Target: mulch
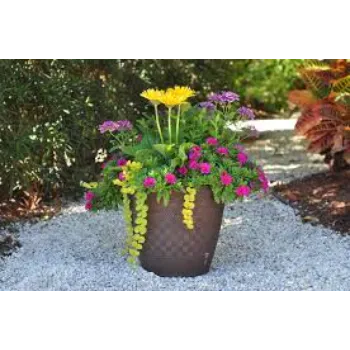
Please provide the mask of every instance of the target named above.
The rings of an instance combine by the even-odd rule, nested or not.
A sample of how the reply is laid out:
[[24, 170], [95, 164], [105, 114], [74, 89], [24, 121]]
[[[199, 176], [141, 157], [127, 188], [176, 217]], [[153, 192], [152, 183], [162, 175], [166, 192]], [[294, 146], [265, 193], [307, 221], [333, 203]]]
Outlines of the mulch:
[[312, 224], [320, 224], [346, 235], [350, 235], [350, 169], [339, 173], [331, 173], [333, 172], [315, 174], [304, 178], [295, 180], [287, 184], [278, 185], [274, 187], [274, 193], [277, 198], [296, 209], [301, 216], [304, 222], [309, 222]]
[[17, 231], [13, 224], [17, 222], [29, 221], [46, 220], [52, 217], [60, 211], [61, 207], [61, 203], [58, 201], [52, 204], [48, 205], [41, 203], [33, 208], [24, 207], [22, 201], [10, 200], [5, 202], [0, 202], [0, 258], [10, 255], [14, 251], [21, 246], [21, 245], [18, 239]]

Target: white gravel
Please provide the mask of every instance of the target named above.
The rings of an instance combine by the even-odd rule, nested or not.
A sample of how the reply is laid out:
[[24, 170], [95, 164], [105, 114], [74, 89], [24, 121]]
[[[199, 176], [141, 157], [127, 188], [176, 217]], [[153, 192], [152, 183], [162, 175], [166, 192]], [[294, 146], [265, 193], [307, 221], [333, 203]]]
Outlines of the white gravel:
[[[344, 237], [326, 228], [303, 224], [293, 209], [270, 197], [261, 200], [255, 199], [234, 204], [226, 208], [220, 238], [210, 273], [196, 278], [161, 278], [142, 269], [130, 267], [119, 253], [123, 246], [125, 237], [124, 226], [120, 213], [102, 211], [98, 214], [86, 213], [82, 204], [71, 204], [58, 216], [50, 221], [33, 224], [26, 224], [20, 228], [20, 240], [23, 246], [10, 257], [0, 261], [0, 290], [350, 290], [350, 236]], [[302, 139], [290, 135], [277, 133], [275, 138], [262, 139], [251, 145], [250, 150], [257, 159], [261, 159], [267, 171], [273, 180], [288, 180], [313, 172], [325, 169], [320, 158], [306, 154]]]
[[119, 213], [102, 211], [98, 215], [84, 212], [82, 204], [71, 205], [63, 214], [50, 221], [22, 227], [20, 236], [23, 247], [6, 260], [0, 263], [0, 290], [350, 290], [350, 237], [343, 237], [325, 228], [302, 224], [291, 208], [271, 198], [235, 204], [226, 209], [221, 235], [213, 263], [211, 272], [207, 275], [195, 278], [161, 278], [140, 268], [131, 268], [119, 254], [124, 242], [124, 227]]

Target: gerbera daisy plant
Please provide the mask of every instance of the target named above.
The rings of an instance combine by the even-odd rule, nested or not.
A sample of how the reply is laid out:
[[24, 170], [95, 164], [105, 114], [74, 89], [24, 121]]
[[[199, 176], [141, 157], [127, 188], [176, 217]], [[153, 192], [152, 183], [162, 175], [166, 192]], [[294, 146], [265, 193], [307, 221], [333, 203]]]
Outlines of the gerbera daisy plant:
[[127, 229], [126, 252], [129, 262], [135, 262], [147, 237], [148, 195], [155, 193], [159, 202], [166, 206], [174, 192], [182, 192], [184, 196], [182, 212], [183, 224], [191, 234], [196, 224], [193, 214], [196, 203], [196, 193], [203, 187], [209, 187], [212, 191], [215, 201], [219, 203], [227, 203], [247, 197], [254, 193], [262, 193], [268, 190], [268, 180], [260, 166], [250, 159], [241, 141], [247, 135], [241, 131], [233, 131], [228, 126], [254, 117], [253, 110], [239, 104], [240, 96], [230, 90], [208, 95], [208, 100], [192, 106], [189, 101], [196, 94], [191, 88], [175, 86], [166, 90], [148, 89], [140, 95], [154, 107], [154, 114], [142, 119], [135, 126], [128, 121], [107, 121], [98, 127], [100, 132], [109, 135], [111, 142], [110, 157], [103, 167], [101, 179], [96, 183], [83, 185], [89, 189], [85, 195], [87, 210], [112, 209], [122, 205]]

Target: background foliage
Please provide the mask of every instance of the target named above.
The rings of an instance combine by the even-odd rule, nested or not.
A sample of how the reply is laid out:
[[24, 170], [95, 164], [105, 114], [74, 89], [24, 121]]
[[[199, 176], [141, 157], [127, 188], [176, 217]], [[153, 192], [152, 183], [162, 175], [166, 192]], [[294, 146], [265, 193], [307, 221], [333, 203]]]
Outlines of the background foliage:
[[142, 90], [151, 87], [165, 88], [174, 85], [189, 85], [202, 94], [197, 96], [197, 101], [204, 99], [206, 94], [212, 91], [227, 89], [235, 90], [246, 98], [245, 102], [255, 108], [271, 113], [278, 113], [286, 109], [286, 94], [296, 84], [296, 68], [300, 60], [137, 60], [0, 60], [0, 199], [7, 199], [24, 190], [40, 192], [44, 195], [54, 196], [65, 192], [72, 194], [79, 186], [80, 179], [87, 181], [96, 177], [100, 167], [95, 161], [97, 153], [103, 148], [105, 140], [99, 135], [96, 126], [106, 119], [128, 119], [135, 120], [146, 108], [145, 103], [139, 95]]

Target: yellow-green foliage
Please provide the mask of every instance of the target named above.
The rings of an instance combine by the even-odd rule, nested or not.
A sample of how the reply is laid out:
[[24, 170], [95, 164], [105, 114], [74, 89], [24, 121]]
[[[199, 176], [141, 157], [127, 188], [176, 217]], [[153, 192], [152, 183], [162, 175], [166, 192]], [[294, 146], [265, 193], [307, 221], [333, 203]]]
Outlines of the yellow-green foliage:
[[186, 193], [184, 196], [184, 203], [182, 212], [183, 216], [183, 222], [187, 228], [187, 229], [192, 230], [194, 229], [193, 210], [195, 206], [196, 190], [196, 189], [189, 187], [186, 188]]

